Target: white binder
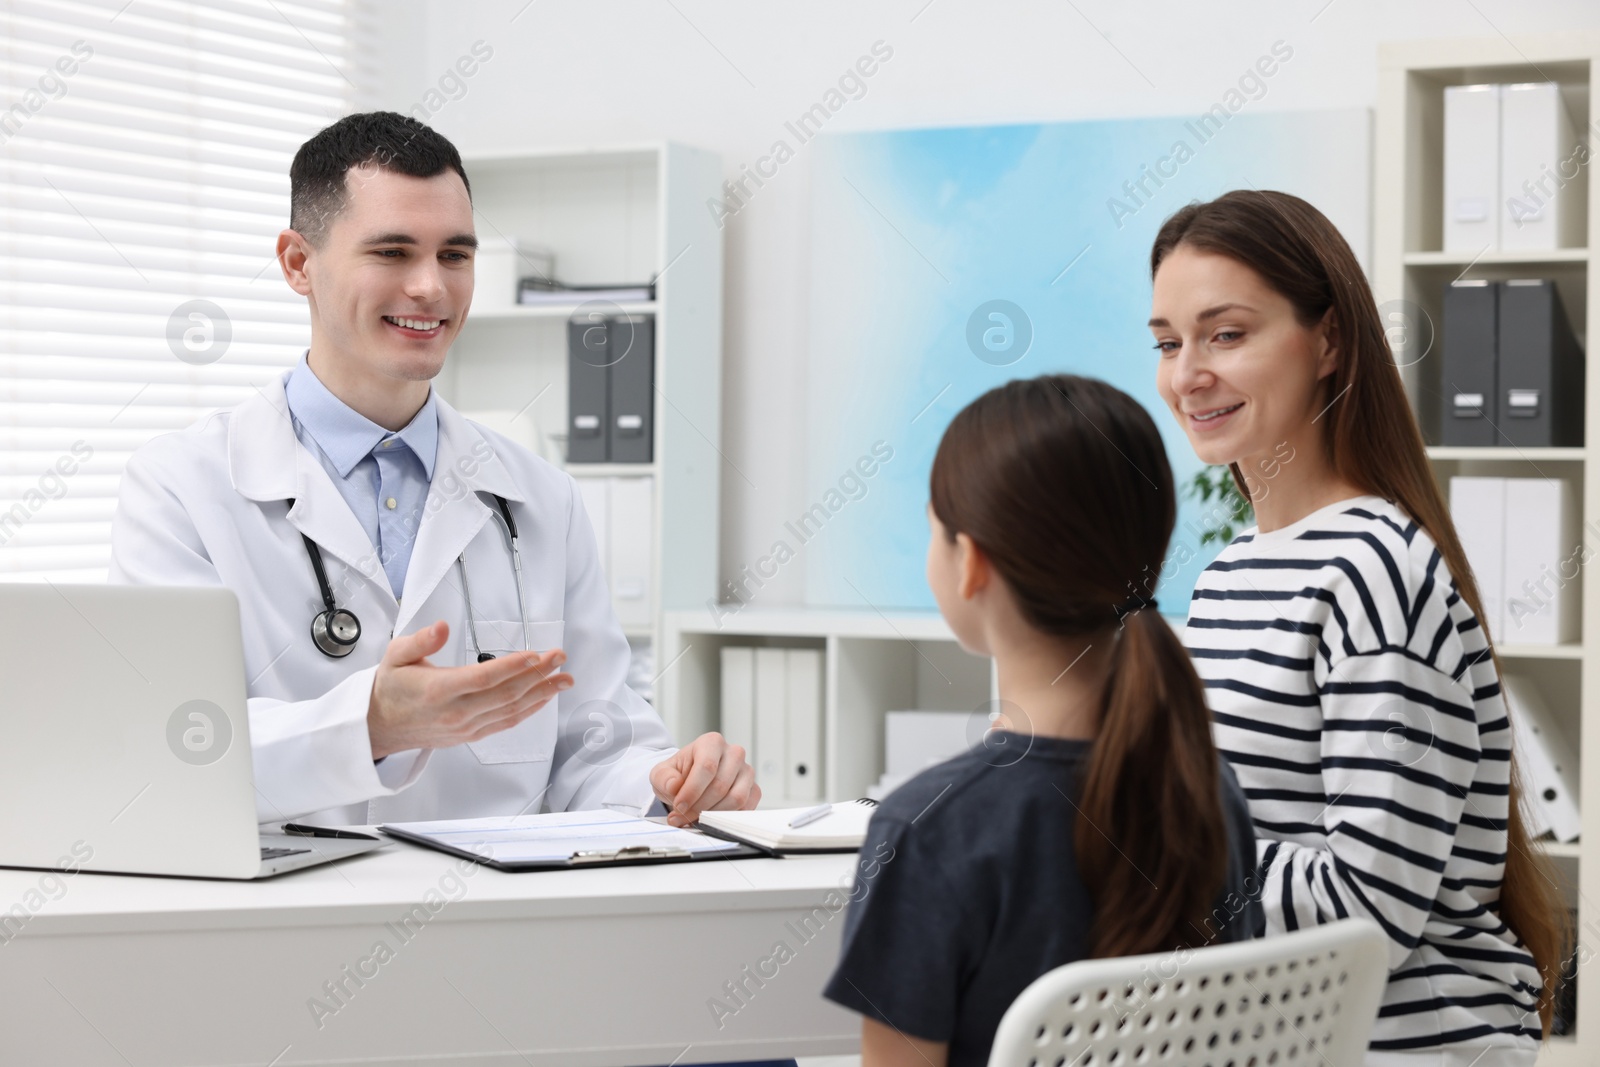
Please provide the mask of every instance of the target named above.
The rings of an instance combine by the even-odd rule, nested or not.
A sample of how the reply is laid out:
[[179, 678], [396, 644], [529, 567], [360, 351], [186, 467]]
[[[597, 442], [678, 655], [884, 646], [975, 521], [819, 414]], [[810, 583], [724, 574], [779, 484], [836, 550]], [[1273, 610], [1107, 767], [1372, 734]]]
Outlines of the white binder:
[[754, 765], [757, 783], [763, 790], [763, 803], [776, 805], [781, 798], [786, 798], [788, 785], [787, 688], [786, 648], [756, 648], [755, 653], [755, 698], [754, 707], [756, 759]]
[[598, 555], [619, 623], [624, 626], [645, 627], [653, 624], [652, 582], [653, 478], [648, 476], [611, 477], [576, 474], [574, 479], [595, 534]]
[[588, 515], [596, 539], [598, 556], [609, 587], [611, 576], [610, 551], [610, 500], [609, 479], [601, 477], [573, 476], [584, 508]]
[[755, 695], [755, 670], [754, 649], [749, 647], [729, 646], [721, 649], [721, 712], [720, 731], [729, 742], [746, 748], [748, 763], [756, 766], [754, 705]]
[[1514, 750], [1523, 785], [1522, 808], [1529, 837], [1537, 837], [1549, 830], [1557, 841], [1569, 842], [1578, 838], [1580, 831], [1580, 797], [1576, 764], [1577, 752], [1531, 680], [1508, 673], [1502, 679], [1512, 724]]
[[1500, 87], [1495, 85], [1447, 86], [1444, 91], [1443, 154], [1443, 192], [1444, 196], [1443, 251], [1475, 253], [1499, 248], [1499, 211]]
[[1501, 89], [1501, 119], [1499, 248], [1503, 250], [1547, 250], [1585, 245], [1582, 191], [1588, 168], [1573, 157], [1576, 139], [1572, 119], [1555, 82], [1504, 85]]
[[1501, 631], [1494, 635], [1502, 643], [1552, 645], [1576, 641], [1578, 634], [1578, 517], [1572, 482], [1564, 479], [1510, 478], [1505, 481], [1504, 526], [1504, 623]]
[[787, 649], [786, 653], [787, 799], [791, 802], [819, 801], [822, 797], [822, 652], [812, 649]]
[[626, 626], [650, 626], [653, 621], [653, 606], [651, 592], [653, 509], [653, 477], [618, 477], [610, 479], [610, 569], [608, 573], [614, 606], [619, 622]]
[[1505, 478], [1458, 476], [1450, 478], [1450, 506], [1452, 518], [1476, 581], [1483, 607], [1483, 617], [1479, 620], [1494, 642], [1505, 641]]

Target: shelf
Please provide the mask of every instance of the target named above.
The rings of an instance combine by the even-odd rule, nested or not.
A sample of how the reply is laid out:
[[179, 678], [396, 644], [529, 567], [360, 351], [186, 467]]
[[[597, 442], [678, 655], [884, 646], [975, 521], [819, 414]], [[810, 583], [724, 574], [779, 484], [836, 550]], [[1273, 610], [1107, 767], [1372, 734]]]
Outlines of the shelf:
[[1551, 840], [1539, 840], [1532, 843], [1535, 847], [1545, 855], [1554, 859], [1565, 859], [1576, 860], [1580, 858], [1581, 852], [1581, 842], [1564, 843]]
[[1569, 462], [1583, 462], [1587, 451], [1582, 447], [1533, 447], [1525, 448], [1494, 446], [1427, 446], [1428, 458], [1439, 461]]
[[1411, 252], [1404, 255], [1404, 266], [1461, 266], [1527, 266], [1531, 267], [1587, 263], [1588, 251], [1585, 247], [1536, 251], [1495, 251], [1476, 254], [1461, 252]]
[[[479, 310], [469, 309], [467, 321], [510, 322], [539, 319], [567, 319], [583, 304], [597, 302], [591, 301], [576, 301], [570, 304], [519, 305]], [[653, 314], [659, 311], [659, 302], [615, 302], [602, 299], [598, 302], [608, 304], [626, 314]]]

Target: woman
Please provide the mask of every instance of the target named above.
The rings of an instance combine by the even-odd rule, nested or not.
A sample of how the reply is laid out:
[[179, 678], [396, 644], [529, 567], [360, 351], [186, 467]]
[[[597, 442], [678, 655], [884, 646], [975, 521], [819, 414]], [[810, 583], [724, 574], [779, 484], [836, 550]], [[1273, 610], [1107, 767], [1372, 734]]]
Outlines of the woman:
[[1532, 855], [1516, 810], [1510, 726], [1476, 585], [1430, 468], [1368, 286], [1346, 242], [1323, 215], [1302, 199], [1278, 192], [1238, 191], [1180, 210], [1160, 229], [1151, 255], [1158, 389], [1203, 462], [1228, 465], [1259, 520], [1221, 553], [1195, 586], [1185, 639], [1214, 709], [1216, 739], [1248, 795], [1256, 829], [1269, 934], [1355, 915], [1375, 920], [1390, 936], [1390, 979], [1371, 1042], [1368, 1064], [1532, 1064], [1549, 1014], [1565, 913], [1541, 860]]
[[1129, 584], [1147, 569], [1159, 570], [1176, 519], [1173, 480], [1155, 423], [1137, 401], [1101, 382], [1067, 375], [1007, 383], [974, 401], [951, 421], [932, 463], [927, 575], [939, 607], [963, 648], [995, 659], [1003, 718], [969, 752], [922, 772], [886, 798], [873, 817], [848, 911], [839, 965], [824, 995], [863, 1015], [862, 1067], [983, 1065], [1005, 1008], [1036, 977], [1071, 960], [1187, 948], [1254, 935], [1262, 920], [1247, 885], [1256, 857], [1245, 800], [1213, 746], [1203, 688], [1176, 635], [1145, 596], [1128, 597]]

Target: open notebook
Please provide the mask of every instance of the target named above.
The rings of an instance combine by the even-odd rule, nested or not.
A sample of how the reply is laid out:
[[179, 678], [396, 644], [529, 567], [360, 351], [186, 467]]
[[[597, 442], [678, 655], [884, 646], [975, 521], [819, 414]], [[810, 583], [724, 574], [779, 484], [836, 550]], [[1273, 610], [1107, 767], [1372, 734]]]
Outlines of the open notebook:
[[862, 846], [876, 801], [863, 798], [856, 800], [833, 803], [831, 812], [798, 828], [788, 825], [797, 816], [812, 809], [808, 807], [706, 811], [699, 816], [698, 826], [709, 833], [776, 852], [790, 853], [856, 851]]

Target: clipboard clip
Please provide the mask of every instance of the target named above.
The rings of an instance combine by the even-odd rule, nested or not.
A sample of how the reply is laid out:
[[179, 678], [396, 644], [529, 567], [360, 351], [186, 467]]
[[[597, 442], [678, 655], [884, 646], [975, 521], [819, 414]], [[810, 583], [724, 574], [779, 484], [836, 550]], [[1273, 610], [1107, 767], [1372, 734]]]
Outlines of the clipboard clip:
[[642, 859], [673, 858], [689, 858], [692, 854], [686, 849], [675, 847], [660, 847], [645, 845], [631, 845], [612, 850], [590, 850], [573, 852], [569, 859], [570, 864], [603, 863]]

